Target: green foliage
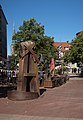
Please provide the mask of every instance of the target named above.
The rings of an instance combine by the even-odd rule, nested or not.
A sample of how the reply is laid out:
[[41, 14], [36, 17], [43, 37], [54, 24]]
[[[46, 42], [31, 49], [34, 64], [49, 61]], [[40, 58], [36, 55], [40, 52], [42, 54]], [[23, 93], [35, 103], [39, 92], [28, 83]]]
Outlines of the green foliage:
[[71, 49], [65, 53], [64, 57], [63, 57], [65, 62], [79, 63], [77, 64], [81, 63], [79, 62], [83, 63], [83, 31], [81, 32], [72, 40], [71, 45]]
[[64, 62], [65, 64], [66, 62], [66, 64], [70, 62], [71, 57], [70, 56], [70, 51], [65, 51], [63, 58]]
[[62, 73], [62, 69], [60, 68], [61, 69], [56, 69], [54, 74], [57, 75], [61, 75]]
[[49, 68], [49, 63], [50, 65], [51, 59], [52, 57], [56, 59], [57, 57], [56, 53], [56, 49], [53, 45], [54, 40], [53, 40], [54, 38], [53, 37], [49, 37], [45, 35], [44, 30], [44, 26], [39, 23], [38, 24], [34, 18], [31, 19], [27, 21], [24, 21], [22, 26], [19, 27], [19, 31], [15, 33], [14, 34], [12, 38], [14, 46], [15, 54], [17, 54], [19, 57], [19, 46], [20, 42], [28, 41], [30, 40], [34, 42], [35, 42], [36, 47], [35, 50], [36, 48], [36, 53], [38, 56], [39, 59], [41, 54], [43, 55], [44, 62], [43, 63], [43, 67], [44, 65], [43, 69], [46, 70]]
[[71, 52], [70, 50], [71, 60], [73, 62], [78, 62], [76, 63], [82, 62], [83, 64], [83, 31], [81, 32], [80, 32], [72, 42], [71, 45], [72, 43]]
[[33, 18], [28, 21], [23, 21], [23, 25], [19, 27], [19, 31], [13, 35], [12, 39], [14, 44], [14, 48], [16, 53], [14, 54], [19, 54], [19, 46], [20, 42], [24, 41], [22, 42], [26, 41], [31, 40], [35, 42], [36, 44], [37, 45], [38, 45], [44, 34], [44, 26], [40, 26], [40, 23], [37, 23], [35, 19]]
[[18, 63], [17, 59], [18, 61], [17, 56], [12, 55], [10, 58], [10, 68], [11, 70], [15, 70], [17, 68], [17, 64]]

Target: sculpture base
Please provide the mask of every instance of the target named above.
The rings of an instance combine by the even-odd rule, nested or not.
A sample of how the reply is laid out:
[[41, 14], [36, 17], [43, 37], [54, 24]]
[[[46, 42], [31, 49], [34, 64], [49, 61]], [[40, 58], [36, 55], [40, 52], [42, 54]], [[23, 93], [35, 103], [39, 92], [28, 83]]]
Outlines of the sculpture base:
[[18, 91], [9, 91], [8, 94], [8, 99], [15, 101], [21, 101], [28, 100], [35, 99], [39, 97], [39, 94], [36, 92], [32, 92]]

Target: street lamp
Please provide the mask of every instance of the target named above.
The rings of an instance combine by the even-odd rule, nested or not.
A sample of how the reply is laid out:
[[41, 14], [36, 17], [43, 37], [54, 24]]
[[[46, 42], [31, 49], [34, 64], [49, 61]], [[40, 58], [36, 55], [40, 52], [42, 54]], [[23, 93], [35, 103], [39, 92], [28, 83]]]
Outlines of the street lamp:
[[59, 48], [59, 60], [61, 64], [62, 73], [63, 75], [63, 66], [62, 53], [62, 45], [60, 45]]
[[40, 60], [40, 78], [39, 76], [40, 80], [40, 86], [41, 86], [43, 81], [42, 81], [44, 77], [42, 63], [43, 65], [44, 60], [43, 59], [43, 55], [41, 53]]
[[7, 59], [8, 69], [8, 80], [10, 80], [10, 58], [9, 54]]

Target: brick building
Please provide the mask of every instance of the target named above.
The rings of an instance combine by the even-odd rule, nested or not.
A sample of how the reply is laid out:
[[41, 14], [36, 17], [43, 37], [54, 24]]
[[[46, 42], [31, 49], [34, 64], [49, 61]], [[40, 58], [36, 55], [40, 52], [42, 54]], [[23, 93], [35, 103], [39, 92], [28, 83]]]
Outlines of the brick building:
[[59, 58], [62, 58], [64, 54], [65, 51], [69, 50], [70, 46], [71, 45], [67, 42], [54, 42], [53, 45], [54, 46], [58, 49], [59, 54]]

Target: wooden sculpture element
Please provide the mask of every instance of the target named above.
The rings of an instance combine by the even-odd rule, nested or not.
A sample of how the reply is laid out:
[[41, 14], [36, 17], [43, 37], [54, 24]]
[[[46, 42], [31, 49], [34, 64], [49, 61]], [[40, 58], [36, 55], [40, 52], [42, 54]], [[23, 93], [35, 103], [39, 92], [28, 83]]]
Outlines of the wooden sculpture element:
[[40, 93], [39, 92], [39, 88], [38, 73], [38, 69], [37, 64], [39, 61], [36, 54], [35, 53], [35, 49], [34, 51], [35, 45], [33, 42], [29, 41], [27, 42], [21, 42], [20, 47], [20, 53], [19, 68], [19, 73], [17, 85], [17, 91], [12, 92], [14, 93], [11, 92], [12, 94], [13, 95], [9, 94], [9, 98], [15, 100], [13, 99], [18, 100], [33, 99], [38, 97]]

